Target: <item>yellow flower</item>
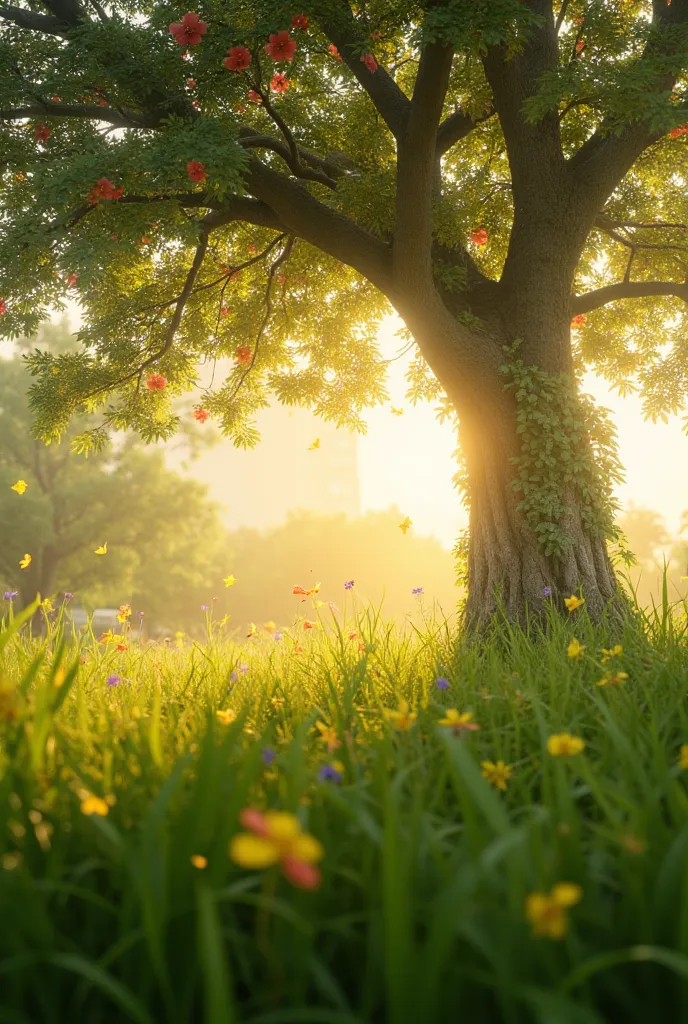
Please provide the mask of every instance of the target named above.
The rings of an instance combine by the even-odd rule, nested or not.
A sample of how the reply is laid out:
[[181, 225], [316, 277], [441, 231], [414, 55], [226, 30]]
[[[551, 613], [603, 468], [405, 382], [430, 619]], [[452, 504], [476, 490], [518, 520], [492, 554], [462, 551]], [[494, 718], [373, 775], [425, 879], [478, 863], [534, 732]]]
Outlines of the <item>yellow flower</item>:
[[679, 763], [682, 770], [688, 770], [688, 744], [683, 744], [680, 749]]
[[547, 741], [547, 749], [550, 755], [556, 757], [563, 757], [576, 755], [584, 749], [585, 745], [584, 740], [580, 738], [567, 733], [551, 735]]
[[568, 646], [567, 651], [568, 657], [572, 659], [578, 658], [582, 653], [585, 649], [583, 645], [581, 645], [578, 639], [574, 638]]
[[93, 551], [98, 555], [105, 555], [107, 552], [107, 542], [105, 542]]
[[399, 524], [399, 528], [402, 532], [404, 536], [412, 525], [412, 520], [408, 516]]
[[198, 869], [202, 870], [206, 868], [208, 863], [207, 858], [201, 855], [196, 854], [191, 856], [190, 861], [193, 866]]
[[237, 582], [236, 578], [232, 573], [223, 579], [224, 584], [228, 588], [232, 586]]
[[582, 898], [583, 893], [581, 887], [572, 883], [565, 882], [556, 884], [549, 893], [535, 892], [528, 895], [525, 908], [526, 916], [532, 926], [534, 935], [559, 940], [565, 936], [568, 926], [568, 909], [578, 903]]
[[481, 761], [482, 775], [490, 784], [503, 791], [506, 791], [508, 783], [513, 771], [513, 767], [505, 764], [501, 759], [495, 763], [488, 761]]
[[220, 709], [216, 711], [216, 716], [219, 722], [223, 725], [230, 725], [236, 720], [236, 714], [233, 710], [227, 709]]
[[620, 656], [623, 654], [623, 649], [622, 645], [616, 645], [610, 649], [602, 649], [602, 657], [601, 659], [602, 663], [606, 663], [608, 661], [612, 658]]
[[81, 803], [81, 813], [85, 815], [91, 815], [106, 816], [109, 812], [109, 805], [105, 800], [95, 796], [91, 795], [84, 798]]
[[597, 686], [604, 687], [602, 686], [620, 685], [624, 680], [628, 678], [628, 674], [624, 672], [620, 672], [613, 675], [607, 674], [597, 683]]
[[413, 727], [417, 717], [416, 713], [410, 711], [408, 702], [404, 700], [400, 700], [397, 709], [385, 709], [385, 718], [397, 729], [401, 731], [407, 731]]
[[333, 727], [322, 721], [316, 721], [316, 727], [321, 735], [320, 737], [323, 742], [326, 743], [328, 752], [331, 752], [341, 746], [341, 742], [336, 731]]
[[123, 604], [118, 607], [120, 608], [116, 617], [119, 622], [124, 624], [131, 615], [132, 613], [131, 606], [128, 604]]
[[570, 613], [578, 608], [584, 603], [585, 599], [579, 597], [575, 595], [571, 595], [569, 598], [565, 598], [564, 602]]
[[20, 569], [24, 569], [31, 565], [32, 560], [32, 556], [30, 554], [26, 553], [22, 559], [20, 559], [19, 563]]
[[437, 722], [441, 725], [451, 727], [455, 737], [464, 731], [476, 731], [480, 729], [480, 726], [472, 721], [473, 715], [469, 712], [460, 713], [457, 709], [447, 709], [444, 717]]
[[299, 888], [310, 889], [316, 888], [320, 881], [320, 873], [314, 865], [324, 856], [324, 849], [315, 837], [302, 831], [300, 822], [294, 815], [284, 812], [268, 811], [264, 813], [247, 807], [241, 813], [240, 822], [248, 831], [237, 834], [230, 840], [229, 853], [232, 860], [243, 868], [258, 870], [270, 867], [279, 863], [286, 877]]
[[24, 494], [28, 487], [28, 484], [23, 479], [19, 479], [16, 483], [11, 486], [11, 489], [20, 495]]
[[306, 449], [309, 451], [316, 450], [320, 448], [320, 438], [316, 438], [312, 444]]

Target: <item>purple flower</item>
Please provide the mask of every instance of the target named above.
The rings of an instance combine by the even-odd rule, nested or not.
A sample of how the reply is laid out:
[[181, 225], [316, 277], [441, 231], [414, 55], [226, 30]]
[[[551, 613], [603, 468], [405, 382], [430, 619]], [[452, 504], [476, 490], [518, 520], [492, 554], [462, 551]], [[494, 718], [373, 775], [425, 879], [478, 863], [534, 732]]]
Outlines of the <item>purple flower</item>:
[[139, 611], [138, 614], [139, 619], [143, 619], [145, 613], [143, 611]]
[[552, 588], [548, 586], [546, 586], [543, 590], [543, 597], [548, 598], [552, 596]]
[[249, 670], [249, 665], [245, 663], [241, 663], [239, 667], [239, 672], [243, 675], [247, 674]]
[[422, 595], [424, 591], [424, 587], [417, 587], [412, 589], [412, 594], [415, 595]]
[[339, 783], [343, 777], [339, 771], [331, 765], [325, 765], [318, 771], [318, 777], [320, 781], [331, 781], [335, 783]]
[[73, 593], [69, 592], [65, 592], [64, 595], [64, 601], [68, 601], [72, 600], [74, 596]]
[[269, 746], [266, 746], [262, 752], [262, 757], [265, 764], [266, 765], [270, 766], [277, 756], [275, 750]]
[[209, 611], [210, 606], [208, 605], [202, 605], [201, 608], [202, 611], [207, 612]]
[[275, 641], [279, 641], [282, 640], [283, 636], [282, 632], [279, 630], [275, 630], [274, 635], [273, 633], [274, 639]]
[[18, 594], [18, 590], [8, 591], [4, 592], [4, 600], [8, 601], [12, 601]]
[[344, 588], [347, 590], [351, 590], [354, 586], [354, 580], [349, 580], [344, 583]]
[[110, 674], [106, 679], [106, 684], [109, 686], [117, 686], [120, 682], [120, 676], [116, 674]]
[[446, 690], [450, 688], [450, 683], [448, 679], [444, 677], [438, 677], [436, 681], [436, 685], [437, 689], [442, 690]]

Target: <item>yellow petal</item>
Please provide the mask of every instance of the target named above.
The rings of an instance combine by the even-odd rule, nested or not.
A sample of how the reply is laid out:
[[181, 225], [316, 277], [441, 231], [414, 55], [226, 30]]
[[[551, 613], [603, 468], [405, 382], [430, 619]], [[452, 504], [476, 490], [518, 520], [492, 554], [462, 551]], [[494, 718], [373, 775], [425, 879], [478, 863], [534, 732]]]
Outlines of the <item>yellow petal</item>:
[[299, 835], [301, 831], [301, 826], [299, 820], [294, 815], [284, 812], [268, 811], [265, 815], [265, 819], [269, 834], [272, 839], [279, 841], [289, 840]]
[[23, 495], [27, 489], [28, 485], [23, 479], [19, 479], [11, 488], [15, 492], [20, 495]]
[[315, 863], [324, 856], [324, 849], [321, 843], [313, 836], [306, 833], [297, 836], [289, 846], [288, 855], [309, 864]]
[[582, 899], [583, 893], [582, 889], [578, 884], [562, 882], [555, 885], [552, 889], [552, 897], [559, 906], [567, 907], [575, 905]]
[[192, 855], [190, 859], [192, 866], [200, 870], [206, 869], [208, 863], [207, 858], [201, 855], [195, 854], [197, 855]]
[[98, 555], [105, 555], [107, 552], [107, 542], [106, 542], [100, 546], [96, 549], [94, 553]]
[[89, 796], [84, 799], [81, 804], [81, 812], [85, 815], [91, 815], [106, 816], [109, 811], [109, 807], [106, 801], [96, 796]]
[[22, 559], [20, 559], [19, 564], [20, 568], [24, 569], [31, 565], [32, 560], [32, 556], [30, 554], [26, 553]]
[[232, 587], [236, 582], [236, 577], [231, 574], [225, 577], [223, 581], [226, 587]]
[[229, 856], [239, 866], [249, 869], [262, 869], [276, 864], [279, 859], [279, 849], [276, 843], [267, 838], [246, 833], [239, 833], [230, 839], [229, 850]]

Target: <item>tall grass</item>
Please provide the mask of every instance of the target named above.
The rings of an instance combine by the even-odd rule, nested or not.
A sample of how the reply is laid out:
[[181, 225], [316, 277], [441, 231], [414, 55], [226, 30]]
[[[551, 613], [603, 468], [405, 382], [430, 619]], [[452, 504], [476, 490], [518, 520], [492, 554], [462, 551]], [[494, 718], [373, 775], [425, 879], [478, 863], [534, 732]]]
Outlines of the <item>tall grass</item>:
[[[31, 639], [19, 619], [5, 621], [0, 645], [0, 1023], [17, 1024], [136, 1021], [140, 1024], [350, 1024], [448, 1021], [562, 1024], [688, 1020], [688, 773], [680, 768], [680, 747], [688, 741], [686, 609], [658, 609], [629, 621], [613, 638], [578, 613], [534, 641], [507, 627], [483, 646], [455, 643], [447, 624], [428, 615], [416, 629], [400, 630], [359, 606], [356, 622], [306, 631], [300, 623], [281, 638], [231, 640], [212, 632], [206, 644], [159, 646], [74, 641], [58, 623], [44, 639]], [[294, 888], [276, 869], [245, 871], [230, 860], [227, 848], [246, 806], [288, 810], [323, 844], [322, 883], [314, 892]], [[567, 911], [568, 929], [560, 940], [536, 936], [524, 910], [527, 896], [564, 881], [581, 886], [582, 900]], [[585, 739], [583, 752], [567, 759], [548, 754], [547, 739], [564, 731]], [[457, 736], [438, 722], [448, 707], [471, 712], [480, 729]], [[514, 768], [505, 793], [482, 776], [481, 762], [500, 759]], [[406, 700], [417, 719], [402, 731], [384, 714]], [[109, 801], [107, 815], [81, 813], [88, 794]], [[328, 753], [316, 721], [334, 728], [340, 745]], [[320, 780], [320, 768], [337, 761], [342, 781]], [[575, 660], [566, 655], [573, 634], [586, 648]], [[624, 653], [602, 664], [602, 649], [619, 643]], [[597, 686], [606, 673], [628, 675], [615, 686]], [[223, 725], [216, 711], [234, 711], [235, 721]], [[197, 854], [208, 860], [204, 870], [191, 864]]]

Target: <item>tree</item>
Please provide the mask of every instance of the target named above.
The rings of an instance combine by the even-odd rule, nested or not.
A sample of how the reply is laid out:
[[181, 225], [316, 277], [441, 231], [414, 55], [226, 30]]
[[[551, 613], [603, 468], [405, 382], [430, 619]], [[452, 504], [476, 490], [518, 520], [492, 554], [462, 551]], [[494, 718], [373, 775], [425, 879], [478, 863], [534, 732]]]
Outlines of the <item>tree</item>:
[[397, 0], [375, 0], [354, 8], [345, 0], [314, 0], [299, 8], [276, 0], [242, 3], [199, 0], [196, 14], [168, 4], [44, 0], [38, 5], [2, 6], [3, 238], [0, 249], [4, 331], [32, 331], [48, 308], [74, 294], [84, 308], [83, 351], [68, 357], [34, 356], [32, 399], [40, 437], [54, 439], [81, 406], [102, 413], [102, 424], [76, 442], [83, 447], [101, 444], [108, 427], [133, 427], [149, 439], [168, 435], [176, 425], [169, 398], [194, 386], [197, 362], [234, 354], [236, 368], [198, 401], [240, 445], [256, 442], [251, 414], [273, 395], [356, 428], [364, 405], [384, 400], [384, 363], [374, 343], [376, 320], [391, 307], [399, 313], [419, 353], [410, 386], [414, 398], [442, 394], [459, 422], [471, 526], [467, 556], [469, 622], [479, 627], [500, 601], [514, 620], [539, 607], [550, 588], [555, 603], [580, 588], [595, 616], [618, 594], [605, 540], [613, 533], [612, 487], [620, 472], [608, 423], [579, 396], [578, 370], [591, 365], [622, 388], [642, 387], [650, 416], [680, 409], [688, 375], [685, 353], [687, 200], [683, 180], [688, 152], [688, 0], [446, 0], [419, 6]]
[[[31, 438], [31, 417], [26, 392], [31, 379], [21, 357], [0, 362], [0, 521], [3, 527], [0, 551], [0, 580], [8, 590], [19, 590], [19, 603], [28, 604], [38, 594], [50, 598], [60, 591], [73, 592], [88, 608], [102, 603], [118, 605], [129, 600], [146, 614], [146, 621], [173, 627], [198, 619], [198, 606], [221, 588], [222, 560], [228, 544], [215, 507], [207, 500], [205, 487], [165, 469], [162, 451], [143, 452], [131, 438], [121, 440], [108, 452], [94, 453], [87, 459], [70, 452], [70, 440], [89, 423], [78, 419], [66, 432], [63, 442], [48, 445]], [[44, 330], [41, 341], [64, 352], [66, 326]], [[31, 564], [23, 569], [18, 565], [26, 553], [31, 555]], [[12, 489], [19, 479], [27, 485], [23, 494]], [[100, 556], [95, 551], [107, 541], [107, 553]]]

